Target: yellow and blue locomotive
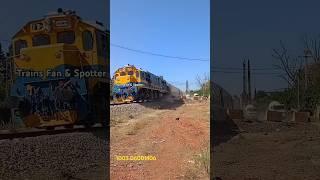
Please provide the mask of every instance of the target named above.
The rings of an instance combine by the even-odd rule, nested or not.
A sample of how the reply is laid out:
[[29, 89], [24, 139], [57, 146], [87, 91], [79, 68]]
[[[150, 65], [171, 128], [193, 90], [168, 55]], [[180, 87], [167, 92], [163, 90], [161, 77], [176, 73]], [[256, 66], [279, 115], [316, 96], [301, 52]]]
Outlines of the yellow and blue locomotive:
[[109, 89], [109, 31], [104, 27], [102, 23], [96, 22], [93, 23], [85, 21], [76, 15], [75, 11], [58, 9], [58, 11], [47, 15], [41, 19], [29, 22], [18, 31], [12, 39], [12, 58], [13, 74], [12, 83], [10, 89], [10, 95], [19, 99], [19, 113], [27, 127], [40, 127], [53, 128], [56, 126], [65, 126], [69, 127], [75, 124], [84, 124], [89, 126], [97, 122], [106, 123], [108, 118], [106, 116], [106, 107]]
[[161, 76], [157, 76], [149, 72], [139, 69], [132, 65], [127, 65], [127, 66], [120, 68], [114, 73], [113, 79], [113, 88], [112, 92], [113, 96], [113, 101], [117, 103], [129, 102], [147, 100], [156, 99], [168, 93], [169, 93], [169, 87], [166, 81]]

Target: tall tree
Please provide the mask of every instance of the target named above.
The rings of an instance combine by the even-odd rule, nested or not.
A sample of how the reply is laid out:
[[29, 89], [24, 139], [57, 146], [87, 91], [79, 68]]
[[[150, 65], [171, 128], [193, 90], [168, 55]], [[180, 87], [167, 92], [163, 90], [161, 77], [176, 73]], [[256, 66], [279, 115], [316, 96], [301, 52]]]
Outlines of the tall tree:
[[[313, 109], [320, 103], [320, 74], [318, 70], [320, 66], [320, 36], [311, 38], [306, 35], [303, 39], [303, 45], [301, 51], [302, 56], [293, 56], [290, 54], [282, 41], [280, 41], [280, 48], [276, 49], [273, 49], [273, 53], [272, 55], [278, 62], [275, 66], [283, 72], [281, 77], [287, 81], [290, 86], [290, 90], [281, 95], [293, 99], [297, 98], [297, 103], [298, 107], [302, 108]], [[288, 104], [292, 104], [291, 100]]]
[[291, 57], [287, 49], [282, 41], [280, 41], [280, 48], [276, 49], [273, 49], [273, 53], [272, 55], [277, 61], [278, 59], [278, 63], [274, 65], [275, 67], [283, 72], [280, 77], [286, 81], [289, 85], [291, 87], [293, 87], [297, 85], [298, 79], [299, 79], [301, 75], [299, 72], [299, 71], [302, 67], [303, 63], [302, 59], [299, 57]]
[[210, 82], [209, 75], [205, 73], [203, 76], [204, 77], [202, 77], [198, 75], [196, 77], [196, 81], [199, 87], [200, 87], [199, 92], [200, 90], [200, 95], [207, 96], [211, 95], [210, 94]]

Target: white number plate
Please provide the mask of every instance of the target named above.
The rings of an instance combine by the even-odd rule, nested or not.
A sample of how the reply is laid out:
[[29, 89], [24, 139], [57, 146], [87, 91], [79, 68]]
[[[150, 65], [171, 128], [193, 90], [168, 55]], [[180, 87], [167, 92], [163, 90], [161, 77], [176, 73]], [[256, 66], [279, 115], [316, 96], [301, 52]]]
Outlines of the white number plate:
[[59, 20], [61, 21], [56, 21], [55, 24], [56, 27], [67, 28], [71, 27], [70, 26], [70, 25], [69, 21], [65, 20]]
[[31, 30], [32, 32], [36, 32], [45, 30], [45, 26], [43, 22], [37, 22], [39, 23], [35, 23], [31, 24]]

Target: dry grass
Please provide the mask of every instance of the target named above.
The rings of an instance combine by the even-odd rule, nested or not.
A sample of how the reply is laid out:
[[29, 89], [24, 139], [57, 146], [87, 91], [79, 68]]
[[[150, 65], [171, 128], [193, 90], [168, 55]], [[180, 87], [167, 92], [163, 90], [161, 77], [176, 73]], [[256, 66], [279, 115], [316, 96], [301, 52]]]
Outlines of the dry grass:
[[208, 145], [207, 147], [203, 149], [200, 153], [200, 154], [195, 155], [193, 161], [190, 161], [193, 163], [186, 172], [184, 178], [188, 180], [205, 179], [209, 179], [210, 173], [210, 149]]
[[199, 177], [198, 173], [199, 173], [196, 168], [191, 168], [187, 171], [186, 172], [186, 173], [184, 177], [184, 179], [189, 180], [195, 180], [199, 179]]
[[111, 118], [110, 121], [110, 126], [113, 127], [119, 124], [128, 122], [129, 121], [124, 119], [126, 118]]
[[133, 135], [137, 134], [137, 133], [139, 130], [144, 128], [147, 124], [148, 123], [144, 120], [145, 121], [139, 121], [130, 126], [129, 125], [129, 130], [127, 131], [127, 135]]
[[200, 169], [204, 170], [207, 174], [208, 176], [210, 173], [210, 148], [209, 146], [207, 147], [203, 150], [202, 151], [196, 159], [196, 164], [198, 164], [200, 168]]

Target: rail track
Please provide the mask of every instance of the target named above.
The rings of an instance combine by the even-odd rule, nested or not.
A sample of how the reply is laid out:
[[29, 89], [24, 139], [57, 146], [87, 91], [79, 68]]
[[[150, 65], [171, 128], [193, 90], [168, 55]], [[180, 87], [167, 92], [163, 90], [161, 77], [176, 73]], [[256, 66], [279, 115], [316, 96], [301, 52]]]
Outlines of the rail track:
[[67, 133], [80, 132], [92, 132], [98, 130], [102, 130], [106, 128], [102, 126], [103, 125], [98, 123], [89, 128], [84, 127], [86, 126], [80, 125], [74, 125], [74, 127], [72, 128], [61, 127], [57, 127], [53, 130], [42, 129], [30, 128], [13, 129], [9, 130], [0, 130], [0, 140], [5, 139], [12, 139], [30, 137], [35, 137], [45, 135], [51, 135]]
[[114, 106], [128, 104], [132, 104], [137, 103], [138, 104], [150, 102], [155, 102], [152, 100], [144, 100], [142, 101], [136, 101], [128, 102], [114, 103], [112, 103], [111, 101], [110, 106]]

